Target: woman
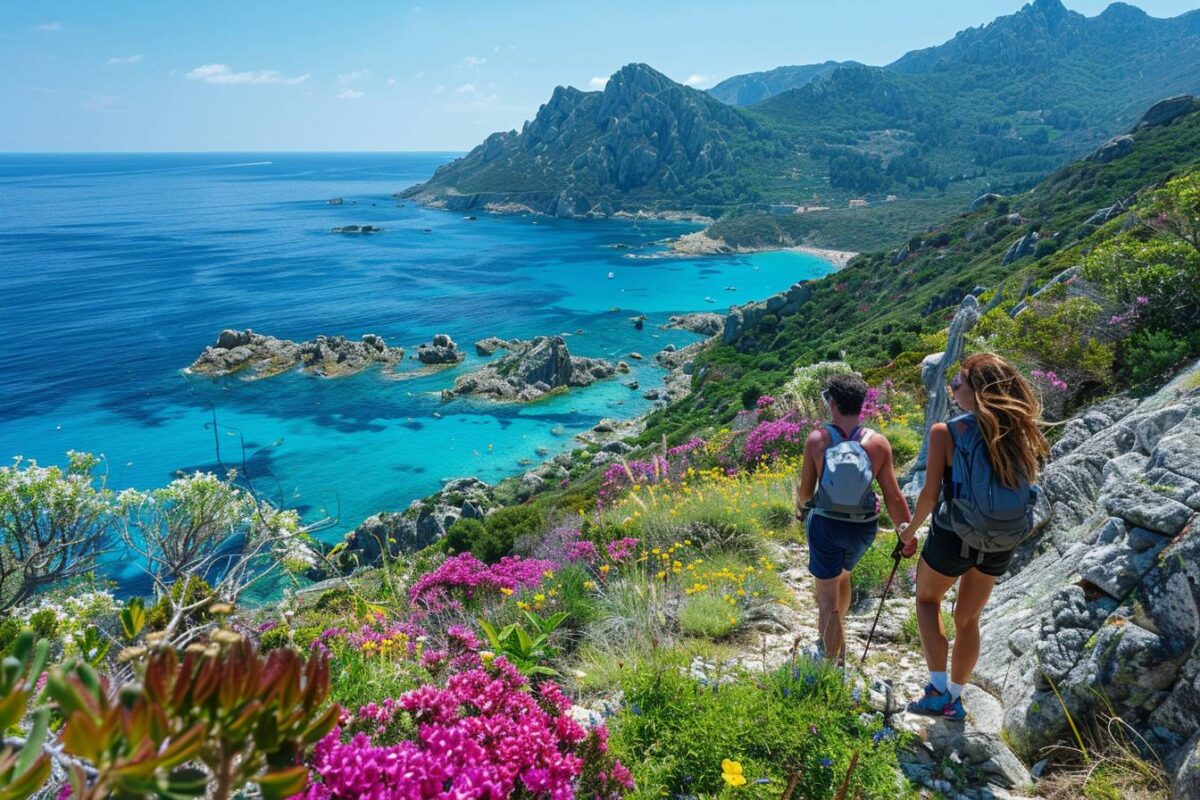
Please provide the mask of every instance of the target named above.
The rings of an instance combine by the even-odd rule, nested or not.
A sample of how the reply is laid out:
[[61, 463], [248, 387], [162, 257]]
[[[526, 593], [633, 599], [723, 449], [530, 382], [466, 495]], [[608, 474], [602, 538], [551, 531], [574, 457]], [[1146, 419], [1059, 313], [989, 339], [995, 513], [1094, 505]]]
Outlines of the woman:
[[[962, 721], [967, 716], [960, 695], [977, 661], [980, 648], [979, 618], [997, 578], [1006, 572], [1015, 551], [985, 552], [969, 546], [950, 527], [950, 512], [953, 507], [955, 480], [961, 493], [965, 476], [952, 475], [956, 437], [977, 436], [985, 446], [994, 481], [1011, 490], [1034, 482], [1039, 467], [1049, 452], [1049, 445], [1040, 428], [1041, 405], [1029, 384], [1012, 365], [994, 354], [982, 353], [967, 357], [950, 385], [954, 400], [965, 413], [947, 423], [938, 423], [931, 427], [926, 482], [909, 525], [900, 527], [900, 539], [907, 544], [915, 540], [917, 530], [938, 507], [918, 565], [916, 595], [918, 628], [931, 678], [922, 698], [909, 706], [911, 711]], [[954, 612], [955, 640], [950, 669], [947, 674], [948, 641], [941, 617], [941, 602], [948, 591], [958, 581], [959, 587]]]

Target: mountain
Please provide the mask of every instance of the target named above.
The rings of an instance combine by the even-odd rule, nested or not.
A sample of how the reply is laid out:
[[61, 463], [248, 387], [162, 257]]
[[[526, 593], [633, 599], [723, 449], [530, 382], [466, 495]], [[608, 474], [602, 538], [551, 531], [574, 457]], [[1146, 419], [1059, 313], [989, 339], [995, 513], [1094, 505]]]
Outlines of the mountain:
[[[722, 104], [715, 95], [684, 87], [643, 64], [629, 64], [614, 75], [602, 93], [559, 87], [520, 132], [495, 133], [463, 158], [441, 168], [427, 183], [408, 189], [404, 196], [447, 208], [525, 209], [564, 216], [676, 212], [722, 218], [814, 205], [834, 209], [797, 222], [811, 242], [853, 249], [876, 245], [915, 226], [929, 225], [983, 192], [1027, 189], [1050, 171], [1127, 128], [1154, 100], [1200, 90], [1200, 11], [1158, 20], [1129, 5], [1115, 4], [1094, 18], [1068, 10], [1057, 0], [1037, 0], [1017, 12], [963, 32], [939, 46], [911, 52], [885, 68], [834, 62], [729, 79], [719, 95], [750, 93], [790, 76], [805, 82], [748, 107]], [[871, 207], [846, 210], [848, 199], [871, 199]]]
[[614, 73], [603, 91], [587, 92], [560, 86], [520, 132], [494, 133], [464, 157], [438, 169], [428, 182], [405, 192], [403, 196], [450, 208], [522, 208], [559, 216], [610, 215], [617, 212], [645, 209], [704, 209], [716, 203], [720, 214], [728, 200], [753, 200], [748, 188], [738, 181], [739, 166], [786, 156], [788, 144], [745, 112], [723, 104], [703, 92], [676, 83], [644, 64], [631, 64]]
[[861, 66], [858, 62], [850, 61], [839, 62], [830, 60], [820, 64], [785, 66], [766, 71], [738, 75], [722, 81], [708, 90], [709, 94], [727, 104], [738, 106], [749, 106], [790, 89], [800, 87], [816, 79], [826, 76], [841, 66]]

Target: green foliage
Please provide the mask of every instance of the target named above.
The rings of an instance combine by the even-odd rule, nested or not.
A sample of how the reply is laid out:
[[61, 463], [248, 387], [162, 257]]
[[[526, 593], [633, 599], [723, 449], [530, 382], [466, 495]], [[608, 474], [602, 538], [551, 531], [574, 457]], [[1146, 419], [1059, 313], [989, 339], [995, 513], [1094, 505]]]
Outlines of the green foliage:
[[431, 676], [414, 661], [403, 657], [387, 657], [376, 654], [365, 653], [352, 645], [340, 643], [333, 646], [334, 654], [332, 676], [331, 699], [342, 707], [355, 710], [372, 702], [377, 703], [383, 698], [396, 698], [432, 680]]
[[875, 714], [860, 718], [861, 708], [855, 706], [837, 670], [803, 661], [765, 676], [718, 676], [711, 682], [700, 683], [687, 675], [686, 664], [669, 662], [636, 669], [625, 679], [623, 711], [612, 722], [612, 745], [615, 754], [632, 769], [638, 784], [637, 797], [648, 798], [685, 793], [713, 797], [723, 789], [722, 760], [729, 759], [741, 763], [748, 784], [736, 790], [755, 797], [778, 797], [792, 774], [799, 780], [794, 797], [831, 799], [845, 775], [854, 752], [860, 757], [847, 797], [895, 798], [896, 743], [882, 736], [877, 744], [873, 738], [883, 723]]
[[41, 467], [34, 461], [18, 457], [11, 466], [0, 467], [0, 612], [19, 604], [38, 591], [90, 572], [112, 525], [110, 510], [111, 493], [97, 485], [95, 471], [100, 461], [90, 454], [71, 451], [66, 469], [57, 466]]
[[922, 434], [907, 425], [886, 425], [881, 431], [886, 437], [891, 445], [893, 456], [893, 461], [898, 470], [915, 458], [919, 452], [923, 439]]
[[485, 548], [485, 543], [488, 538], [487, 530], [482, 521], [472, 518], [462, 517], [454, 522], [447, 531], [442, 543], [447, 550], [457, 553], [464, 552], [471, 552], [479, 556]]
[[[851, 573], [852, 602], [860, 602], [866, 598], [880, 596], [894, 563], [891, 555], [895, 546], [895, 538], [891, 533], [878, 536], [859, 561]], [[902, 581], [901, 570], [897, 570], [896, 582]], [[893, 592], [897, 587], [893, 586]]]
[[195, 607], [185, 613], [184, 618], [189, 623], [200, 623], [210, 619], [206, 607], [214, 598], [211, 586], [201, 578], [192, 576], [172, 584], [167, 593], [160, 597], [157, 601], [144, 615], [144, 624], [146, 629], [155, 631], [164, 629], [170, 622], [175, 612], [176, 607], [185, 608]]
[[1159, 377], [1178, 365], [1196, 349], [1195, 337], [1178, 336], [1167, 330], [1153, 330], [1136, 333], [1126, 345], [1124, 360], [1128, 366], [1131, 379], [1138, 383]]
[[678, 613], [678, 623], [682, 632], [688, 635], [712, 639], [721, 639], [732, 633], [739, 623], [740, 610], [732, 606], [718, 595], [706, 591], [684, 598]]
[[460, 518], [450, 527], [444, 540], [445, 547], [454, 552], [470, 552], [486, 563], [496, 563], [503, 557], [511, 553], [514, 542], [521, 537], [540, 533], [544, 523], [542, 512], [533, 506], [510, 506], [497, 509], [482, 522], [472, 518]]
[[119, 618], [125, 638], [131, 641], [136, 639], [146, 625], [147, 619], [144, 598], [136, 597], [130, 600], [120, 612]]
[[[49, 756], [42, 750], [48, 733], [49, 708], [40, 707], [30, 715], [28, 733], [22, 746], [0, 744], [0, 798], [7, 800], [24, 800], [34, 795], [50, 776], [51, 766]], [[21, 721], [32, 698], [46, 662], [49, 646], [45, 638], [35, 641], [33, 633], [27, 631], [18, 635], [13, 643], [12, 654], [4, 658], [0, 666], [0, 733], [10, 730]]]
[[552, 676], [558, 673], [545, 663], [552, 659], [559, 651], [551, 642], [552, 633], [567, 619], [567, 612], [558, 612], [544, 618], [531, 610], [522, 611], [525, 624], [512, 623], [499, 629], [481, 618], [478, 622], [496, 656], [503, 656], [525, 676]]
[[[65, 753], [92, 764], [97, 773], [90, 781], [78, 765], [69, 771], [73, 797], [90, 800], [114, 796], [190, 797], [203, 795], [226, 800], [248, 782], [256, 783], [267, 800], [290, 796], [305, 789], [308, 768], [296, 765], [297, 759], [336, 724], [341, 709], [326, 702], [329, 690], [328, 660], [316, 654], [305, 664], [293, 650], [275, 650], [264, 659], [238, 635], [219, 631], [210, 647], [190, 650], [181, 661], [173, 649], [153, 650], [146, 655], [142, 680], [111, 692], [106, 681], [85, 664], [68, 664], [50, 674], [46, 690], [66, 718], [61, 737]], [[206, 770], [190, 766], [198, 760]]]

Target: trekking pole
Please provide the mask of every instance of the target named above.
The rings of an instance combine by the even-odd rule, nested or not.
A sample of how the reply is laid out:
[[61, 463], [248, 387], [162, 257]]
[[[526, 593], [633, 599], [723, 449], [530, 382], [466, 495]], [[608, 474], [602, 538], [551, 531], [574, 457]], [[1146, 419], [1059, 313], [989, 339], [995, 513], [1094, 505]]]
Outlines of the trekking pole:
[[903, 556], [903, 543], [898, 539], [896, 546], [891, 554], [894, 564], [886, 582], [877, 612], [869, 633], [865, 649], [860, 662], [860, 670], [864, 666], [874, 634], [890, 589]]

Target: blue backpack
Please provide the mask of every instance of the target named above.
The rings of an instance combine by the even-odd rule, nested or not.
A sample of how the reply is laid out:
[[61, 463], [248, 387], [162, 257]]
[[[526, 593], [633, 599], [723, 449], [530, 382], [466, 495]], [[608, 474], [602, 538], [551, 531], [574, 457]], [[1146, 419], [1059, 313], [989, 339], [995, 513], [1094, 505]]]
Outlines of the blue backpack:
[[826, 428], [830, 434], [831, 442], [824, 452], [824, 464], [814, 503], [814, 513], [831, 518], [859, 522], [871, 521], [878, 518], [878, 504], [872, 489], [874, 474], [870, 458], [860, 442], [867, 431], [860, 427], [846, 437], [836, 425], [827, 424]]
[[963, 556], [968, 556], [967, 547], [979, 550], [979, 560], [986, 553], [1009, 551], [1021, 544], [1033, 529], [1034, 511], [1040, 491], [1036, 485], [1024, 480], [1015, 488], [1006, 487], [998, 480], [992, 466], [987, 448], [974, 415], [967, 413], [951, 419], [947, 424], [953, 444], [950, 487], [944, 495], [935, 515], [935, 521], [941, 527], [953, 530], [963, 541]]

